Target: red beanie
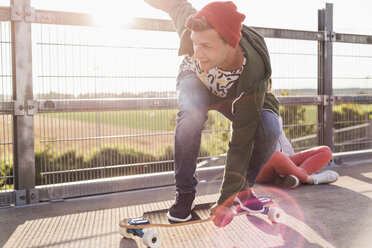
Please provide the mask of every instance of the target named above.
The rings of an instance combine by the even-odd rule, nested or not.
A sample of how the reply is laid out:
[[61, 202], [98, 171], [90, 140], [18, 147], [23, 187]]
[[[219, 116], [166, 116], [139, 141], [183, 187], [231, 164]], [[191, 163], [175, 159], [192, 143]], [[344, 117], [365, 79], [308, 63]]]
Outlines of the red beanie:
[[205, 19], [226, 41], [229, 44], [234, 48], [236, 48], [242, 35], [241, 33], [242, 23], [245, 18], [245, 15], [238, 12], [235, 4], [229, 0], [225, 2], [212, 2], [208, 4], [195, 14], [193, 18], [205, 18]]

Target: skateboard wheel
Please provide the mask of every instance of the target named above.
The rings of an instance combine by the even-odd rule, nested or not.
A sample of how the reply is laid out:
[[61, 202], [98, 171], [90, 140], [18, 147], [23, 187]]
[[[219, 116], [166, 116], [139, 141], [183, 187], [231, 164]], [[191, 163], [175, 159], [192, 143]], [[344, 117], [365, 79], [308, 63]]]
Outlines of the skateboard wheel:
[[282, 221], [283, 217], [283, 211], [281, 209], [274, 207], [270, 207], [268, 213], [268, 219], [274, 223], [280, 223]]
[[162, 239], [161, 235], [156, 232], [149, 230], [148, 231], [144, 233], [143, 238], [143, 242], [147, 247], [154, 248], [158, 248], [160, 245], [162, 241]]
[[124, 237], [129, 239], [134, 237], [135, 236], [131, 233], [129, 233], [127, 228], [125, 228], [119, 227], [119, 234]]

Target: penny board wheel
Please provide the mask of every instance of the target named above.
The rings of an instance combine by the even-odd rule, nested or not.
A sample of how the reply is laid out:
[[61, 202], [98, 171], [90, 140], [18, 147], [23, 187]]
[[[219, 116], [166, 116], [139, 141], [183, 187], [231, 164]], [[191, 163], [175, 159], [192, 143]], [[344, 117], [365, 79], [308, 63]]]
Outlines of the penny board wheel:
[[149, 230], [145, 232], [142, 238], [143, 238], [143, 243], [148, 247], [153, 248], [157, 248], [161, 245], [162, 239], [161, 235], [159, 233]]
[[268, 213], [267, 212], [268, 218], [268, 219], [274, 223], [279, 223], [283, 220], [283, 216], [284, 212], [280, 209], [275, 207], [270, 207]]

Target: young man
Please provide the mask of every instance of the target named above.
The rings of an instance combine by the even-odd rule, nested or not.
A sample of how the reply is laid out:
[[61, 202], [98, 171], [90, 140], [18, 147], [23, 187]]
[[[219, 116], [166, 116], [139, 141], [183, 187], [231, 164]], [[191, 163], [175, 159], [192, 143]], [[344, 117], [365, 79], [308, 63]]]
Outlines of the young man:
[[200, 147], [202, 130], [209, 110], [217, 110], [232, 121], [232, 131], [227, 156], [225, 171], [218, 201], [211, 209], [215, 225], [222, 227], [227, 225], [232, 219], [232, 213], [231, 207], [235, 201], [244, 208], [248, 208], [253, 211], [260, 211], [263, 206], [254, 195], [251, 189], [260, 170], [274, 153], [280, 132], [280, 128], [278, 119], [279, 103], [275, 96], [267, 92], [268, 81], [271, 75], [271, 69], [269, 55], [266, 45], [262, 36], [252, 29], [241, 24], [246, 17], [237, 11], [237, 7], [231, 1], [225, 2], [211, 2], [198, 12], [185, 0], [144, 0], [154, 7], [163, 10], [169, 14], [180, 37], [179, 55], [185, 55], [177, 80], [177, 85], [179, 108], [175, 133], [175, 168], [176, 200], [169, 210], [168, 219], [180, 222], [190, 220], [197, 182], [194, 176], [196, 168], [196, 161]]

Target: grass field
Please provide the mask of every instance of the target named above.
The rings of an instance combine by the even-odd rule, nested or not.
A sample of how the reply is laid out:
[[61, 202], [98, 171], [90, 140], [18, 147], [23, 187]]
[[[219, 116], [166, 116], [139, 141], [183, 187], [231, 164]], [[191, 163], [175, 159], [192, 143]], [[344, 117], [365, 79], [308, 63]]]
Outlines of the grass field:
[[[95, 123], [100, 122], [103, 124], [123, 127], [128, 128], [152, 131], [170, 131], [174, 130], [177, 110], [139, 110], [137, 111], [118, 111], [100, 112], [99, 116], [96, 112], [80, 113], [66, 113], [55, 115], [53, 116], [57, 118], [78, 121], [89, 123]], [[317, 123], [317, 106], [304, 106], [305, 110], [305, 124], [313, 124]], [[372, 112], [372, 105], [360, 105], [367, 112]], [[221, 119], [221, 115], [214, 111], [209, 117]]]
[[[118, 126], [132, 129], [136, 129], [152, 131], [170, 131], [174, 129], [175, 121], [177, 110], [170, 109], [172, 110], [144, 110], [122, 111], [93, 112], [77, 113], [69, 113], [51, 114], [55, 118], [64, 119], [83, 122], [88, 123], [100, 123], [106, 125]], [[47, 113], [46, 116], [50, 116]]]

